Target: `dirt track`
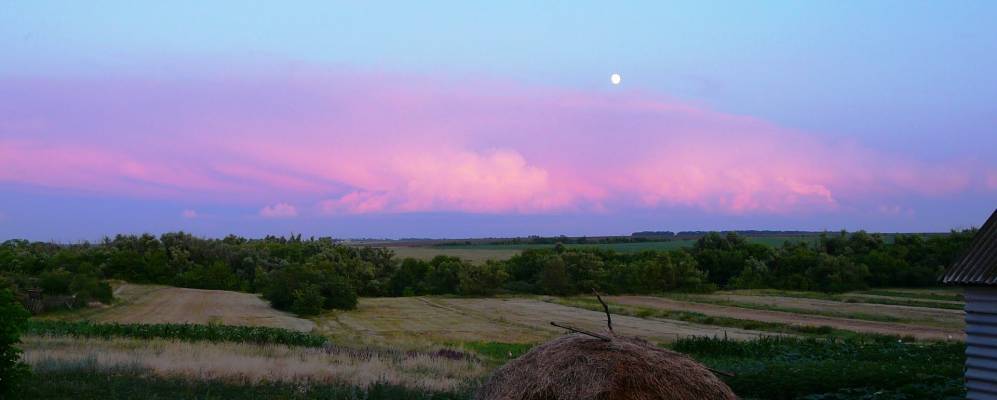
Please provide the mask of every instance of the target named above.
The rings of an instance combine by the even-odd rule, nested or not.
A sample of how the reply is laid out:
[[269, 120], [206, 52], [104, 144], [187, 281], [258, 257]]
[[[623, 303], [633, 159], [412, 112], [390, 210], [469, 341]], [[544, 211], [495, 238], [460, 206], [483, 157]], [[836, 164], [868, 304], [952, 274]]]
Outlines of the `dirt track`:
[[88, 319], [104, 322], [137, 323], [188, 323], [205, 324], [213, 322], [232, 325], [276, 327], [301, 331], [309, 331], [314, 327], [314, 323], [274, 309], [257, 295], [237, 292], [180, 288], [160, 286], [123, 284], [115, 290], [120, 303], [92, 315]]
[[835, 328], [859, 332], [906, 336], [913, 336], [919, 339], [925, 339], [944, 340], [950, 338], [956, 340], [966, 340], [962, 329], [954, 328], [943, 328], [910, 324], [891, 323], [819, 316], [776, 311], [758, 310], [681, 301], [664, 298], [644, 296], [616, 296], [608, 298], [610, 302], [619, 304], [677, 311], [690, 311], [715, 316], [779, 323], [803, 326], [829, 326]]

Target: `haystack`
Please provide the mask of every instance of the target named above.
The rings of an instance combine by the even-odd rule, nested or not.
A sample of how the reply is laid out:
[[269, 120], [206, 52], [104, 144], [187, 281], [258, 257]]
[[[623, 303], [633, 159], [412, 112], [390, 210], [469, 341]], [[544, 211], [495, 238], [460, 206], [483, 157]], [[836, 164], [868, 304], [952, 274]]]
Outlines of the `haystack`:
[[737, 399], [731, 389], [704, 366], [681, 354], [656, 347], [641, 339], [614, 335], [606, 336], [606, 340], [580, 334], [569, 334], [540, 345], [496, 371], [476, 395], [477, 400], [687, 400]]

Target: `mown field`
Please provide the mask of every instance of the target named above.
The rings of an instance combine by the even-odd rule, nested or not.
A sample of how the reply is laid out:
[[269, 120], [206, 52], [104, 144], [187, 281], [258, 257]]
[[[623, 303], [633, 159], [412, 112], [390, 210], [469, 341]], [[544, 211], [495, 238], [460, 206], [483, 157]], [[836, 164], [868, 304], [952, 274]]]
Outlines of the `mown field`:
[[[332, 311], [307, 319], [270, 309], [256, 294], [124, 284], [117, 286], [118, 300], [111, 306], [44, 315], [23, 338], [24, 358], [47, 385], [31, 386], [31, 398], [370, 398], [466, 398], [490, 371], [536, 344], [565, 332], [548, 324], [554, 320], [597, 332], [604, 329], [606, 320], [599, 304], [590, 297], [521, 296], [488, 298], [433, 296], [361, 299], [356, 311]], [[949, 290], [883, 289], [834, 295], [805, 292], [753, 291], [608, 297], [616, 333], [637, 336], [689, 354], [711, 366], [737, 374], [724, 378], [743, 398], [808, 399], [862, 399], [959, 398], [963, 357], [961, 293]], [[252, 326], [270, 327], [277, 331], [250, 332]], [[206, 330], [168, 324], [205, 324]]]

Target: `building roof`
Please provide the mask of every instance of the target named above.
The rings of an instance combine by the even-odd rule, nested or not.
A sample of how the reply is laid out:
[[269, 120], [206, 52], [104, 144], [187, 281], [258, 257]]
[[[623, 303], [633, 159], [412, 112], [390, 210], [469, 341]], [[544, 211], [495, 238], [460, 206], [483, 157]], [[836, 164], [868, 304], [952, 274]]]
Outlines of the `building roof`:
[[968, 252], [957, 262], [948, 269], [942, 279], [943, 283], [950, 284], [985, 285], [997, 285], [997, 209], [976, 234]]

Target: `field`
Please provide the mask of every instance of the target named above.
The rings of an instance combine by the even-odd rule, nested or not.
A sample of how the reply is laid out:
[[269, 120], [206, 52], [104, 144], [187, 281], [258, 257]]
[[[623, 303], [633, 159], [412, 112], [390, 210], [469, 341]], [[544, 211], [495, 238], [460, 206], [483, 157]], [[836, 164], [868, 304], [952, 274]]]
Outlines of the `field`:
[[[296, 398], [302, 393], [337, 393], [334, 398], [376, 398], [382, 390], [388, 398], [414, 398], [435, 393], [438, 398], [462, 398], [494, 368], [538, 343], [566, 332], [549, 324], [553, 321], [592, 331], [605, 331], [605, 314], [591, 296], [564, 298], [542, 296], [467, 298], [433, 296], [360, 299], [357, 310], [328, 312], [308, 320], [271, 309], [257, 295], [150, 285], [117, 284], [118, 299], [112, 306], [52, 314], [45, 319], [107, 323], [190, 323], [277, 327], [326, 337], [325, 346], [172, 339], [167, 337], [140, 339], [129, 335], [100, 337], [35, 334], [24, 336], [24, 358], [40, 376], [56, 380], [49, 389], [36, 389], [38, 398], [57, 398], [88, 376], [100, 376], [113, 386], [91, 388], [95, 393], [113, 390], [143, 398], [149, 394], [132, 385], [141, 381], [153, 386], [182, 381], [185, 389], [200, 393], [208, 389], [243, 397], [253, 388], [285, 398]], [[943, 372], [910, 371], [930, 378], [940, 398], [961, 390], [953, 374], [961, 371], [963, 311], [945, 307], [961, 305], [961, 293], [948, 290], [885, 289], [876, 291], [829, 295], [808, 292], [736, 291], [707, 294], [665, 294], [657, 296], [609, 296], [615, 333], [642, 337], [663, 346], [675, 346], [718, 368], [737, 372], [737, 378], [728, 378], [732, 387], [761, 399], [770, 390], [834, 392], [837, 388], [889, 380], [900, 397], [908, 391], [924, 390], [914, 378], [898, 378], [896, 372], [909, 366], [897, 364], [902, 357], [946, 357]], [[850, 362], [853, 354], [868, 354], [864, 370], [817, 378]], [[809, 385], [769, 382], [772, 373], [793, 375]], [[824, 343], [828, 336], [857, 343], [846, 349]], [[898, 345], [899, 337], [936, 344]], [[307, 381], [306, 392], [291, 389]], [[920, 302], [921, 306], [900, 305], [910, 301]], [[815, 354], [800, 356], [801, 348]], [[882, 341], [875, 345], [861, 343], [870, 340]]]
[[[479, 299], [407, 297], [362, 299], [356, 311], [330, 313], [318, 318], [318, 331], [341, 342], [408, 347], [424, 347], [434, 345], [484, 341], [488, 342], [531, 343], [545, 340], [565, 331], [550, 325], [551, 320], [591, 331], [605, 330], [605, 313], [567, 306], [532, 298], [497, 298]], [[726, 336], [739, 339], [755, 338], [766, 333], [761, 332], [690, 323], [681, 321], [617, 316], [613, 320], [615, 331], [621, 334], [640, 336], [658, 342], [671, 342], [680, 337], [697, 336]]]
[[427, 261], [439, 255], [443, 255], [456, 257], [478, 263], [482, 263], [489, 260], [502, 260], [507, 259], [519, 253], [517, 249], [495, 248], [465, 248], [431, 247], [397, 246], [387, 247], [394, 252], [398, 258], [413, 258]]
[[[400, 259], [408, 257], [425, 260], [429, 260], [438, 255], [454, 256], [474, 262], [483, 262], [489, 260], [502, 260], [507, 259], [526, 249], [538, 249], [551, 248], [555, 244], [532, 244], [528, 243], [516, 244], [496, 244], [485, 242], [477, 242], [440, 244], [438, 240], [428, 241], [407, 241], [396, 244], [389, 242], [373, 242], [379, 246], [385, 246], [393, 251]], [[650, 250], [671, 250], [691, 247], [696, 241], [692, 239], [677, 239], [668, 241], [616, 243], [564, 244], [569, 248], [595, 248], [615, 251], [622, 253], [633, 253]], [[814, 241], [817, 236], [809, 235], [788, 235], [786, 236], [760, 236], [748, 237], [749, 242], [758, 243], [774, 246], [780, 246], [785, 242]]]
[[137, 323], [153, 324], [162, 323], [186, 323], [203, 324], [214, 323], [228, 325], [274, 327], [306, 332], [314, 328], [313, 322], [274, 309], [257, 295], [238, 292], [181, 288], [155, 285], [140, 285], [121, 283], [115, 289], [116, 303], [110, 306], [86, 310], [82, 312], [54, 314], [54, 318], [69, 320], [88, 320], [96, 322]]

